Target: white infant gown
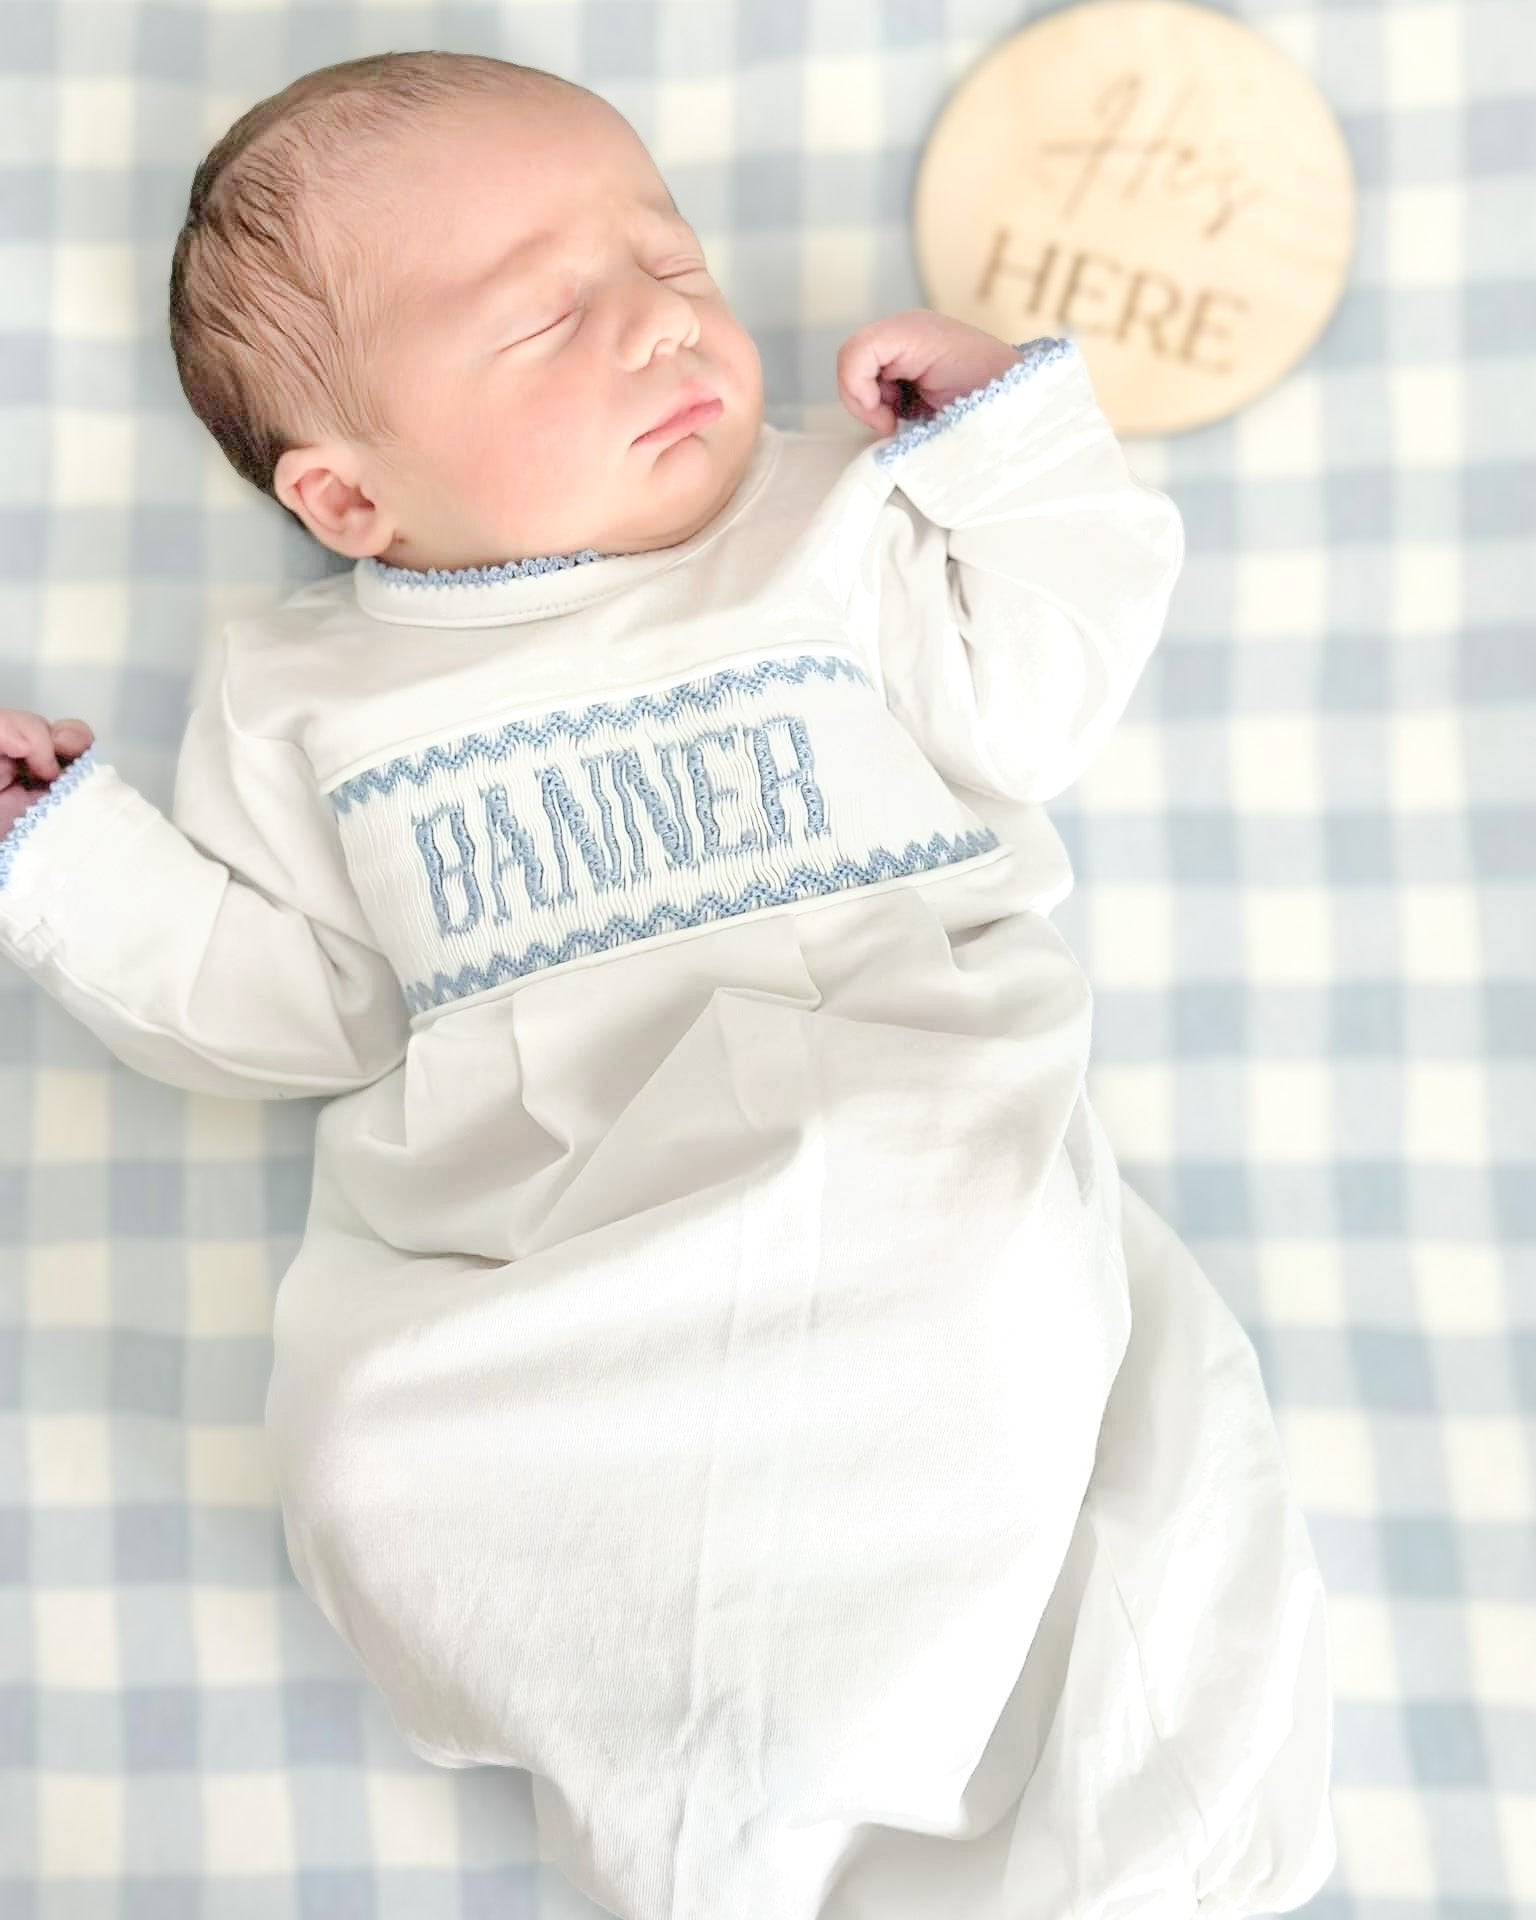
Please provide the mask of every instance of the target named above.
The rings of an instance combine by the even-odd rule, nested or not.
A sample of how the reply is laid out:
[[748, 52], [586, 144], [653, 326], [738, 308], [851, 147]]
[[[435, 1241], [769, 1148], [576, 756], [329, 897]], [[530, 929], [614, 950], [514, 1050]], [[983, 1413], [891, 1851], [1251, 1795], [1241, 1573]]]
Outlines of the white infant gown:
[[[1323, 1589], [1248, 1338], [1178, 1239], [1123, 1183], [1084, 1093], [1091, 993], [1048, 913], [1071, 885], [1064, 850], [1040, 805], [1079, 773], [1120, 713], [1161, 628], [1185, 548], [1175, 504], [1131, 474], [1072, 340], [1039, 338], [998, 378], [883, 440], [762, 428], [741, 487], [702, 531], [665, 549], [422, 574], [364, 560], [224, 629], [196, 676], [169, 818], [90, 748], [0, 842], [0, 947], [132, 1068], [184, 1088], [234, 1097], [321, 1096], [310, 1213], [276, 1300], [266, 1432], [295, 1577], [373, 1677], [408, 1747], [432, 1763], [527, 1768], [541, 1856], [621, 1920], [1218, 1920], [1302, 1904], [1332, 1869], [1330, 1672]], [[657, 464], [704, 457], [680, 441]]]

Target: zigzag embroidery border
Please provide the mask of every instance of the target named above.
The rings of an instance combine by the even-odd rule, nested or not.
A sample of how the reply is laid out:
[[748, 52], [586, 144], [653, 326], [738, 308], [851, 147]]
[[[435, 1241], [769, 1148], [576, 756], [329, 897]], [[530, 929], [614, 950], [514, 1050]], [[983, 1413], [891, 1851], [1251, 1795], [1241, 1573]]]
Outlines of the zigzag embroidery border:
[[660, 902], [641, 923], [626, 915], [615, 915], [602, 930], [573, 929], [557, 947], [534, 941], [519, 957], [497, 952], [485, 967], [470, 963], [453, 976], [436, 972], [430, 983], [418, 980], [404, 987], [405, 1000], [413, 1013], [565, 961], [579, 951], [596, 952], [652, 937], [669, 926], [680, 929], [748, 913], [764, 906], [786, 904], [813, 894], [824, 895], [968, 859], [1000, 845], [996, 832], [984, 829], [952, 839], [938, 832], [926, 844], [910, 841], [902, 857], [877, 846], [867, 865], [843, 859], [827, 872], [800, 865], [792, 869], [781, 887], [755, 882], [730, 902], [715, 892], [705, 894], [693, 909]]
[[703, 679], [681, 683], [663, 696], [644, 693], [618, 704], [601, 700], [583, 709], [578, 717], [561, 708], [538, 722], [512, 720], [491, 735], [470, 733], [451, 751], [434, 744], [419, 755], [403, 755], [342, 782], [329, 796], [334, 812], [343, 813], [377, 795], [388, 795], [406, 779], [419, 786], [433, 769], [455, 770], [474, 758], [505, 759], [516, 746], [543, 746], [560, 734], [583, 740], [600, 722], [629, 727], [640, 716], [669, 721], [684, 704], [706, 710], [712, 709], [730, 688], [751, 692], [771, 678], [797, 684], [813, 672], [827, 679], [846, 678], [873, 688], [873, 682], [861, 666], [838, 654], [814, 655], [806, 652], [789, 661], [767, 659], [752, 669], [725, 668]]

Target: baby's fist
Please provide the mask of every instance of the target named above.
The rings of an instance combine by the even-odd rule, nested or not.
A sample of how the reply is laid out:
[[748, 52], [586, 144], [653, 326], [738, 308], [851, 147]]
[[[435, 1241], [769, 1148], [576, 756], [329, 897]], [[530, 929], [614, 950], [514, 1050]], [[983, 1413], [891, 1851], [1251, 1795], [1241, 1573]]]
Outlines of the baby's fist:
[[22, 710], [0, 708], [0, 833], [4, 833], [58, 776], [64, 764], [82, 754], [92, 743], [95, 735], [83, 720], [71, 718], [49, 723], [42, 715]]
[[1015, 363], [1018, 357], [1012, 345], [979, 328], [923, 307], [867, 323], [845, 339], [836, 358], [839, 394], [848, 412], [882, 436], [894, 432], [900, 418], [936, 414], [957, 398], [985, 386]]

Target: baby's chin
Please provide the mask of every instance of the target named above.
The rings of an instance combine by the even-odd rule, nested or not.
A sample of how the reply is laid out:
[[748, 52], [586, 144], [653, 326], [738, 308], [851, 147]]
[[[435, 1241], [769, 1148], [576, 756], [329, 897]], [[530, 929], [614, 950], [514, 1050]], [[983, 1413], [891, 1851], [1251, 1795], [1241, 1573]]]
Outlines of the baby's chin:
[[593, 537], [588, 543], [600, 552], [639, 551], [679, 544], [701, 529], [722, 510], [737, 491], [749, 461], [727, 457], [719, 447], [712, 448], [697, 436], [688, 436], [651, 455], [637, 483], [631, 480], [629, 505], [610, 519], [607, 540]]

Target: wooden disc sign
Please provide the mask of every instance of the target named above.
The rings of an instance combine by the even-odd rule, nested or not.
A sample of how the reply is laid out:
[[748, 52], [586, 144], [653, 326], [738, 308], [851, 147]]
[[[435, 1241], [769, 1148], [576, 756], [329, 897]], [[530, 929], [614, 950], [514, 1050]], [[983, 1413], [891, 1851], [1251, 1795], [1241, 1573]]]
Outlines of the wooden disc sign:
[[1004, 42], [967, 74], [946, 104], [921, 159], [914, 203], [915, 243], [928, 306], [1014, 342], [1046, 333], [1073, 338], [1084, 357], [1099, 403], [1118, 434], [1182, 431], [1230, 414], [1278, 380], [1318, 338], [1341, 294], [1355, 236], [1354, 183], [1347, 149], [1333, 115], [1307, 76], [1257, 31], [1188, 0], [1085, 0], [1037, 20]]

